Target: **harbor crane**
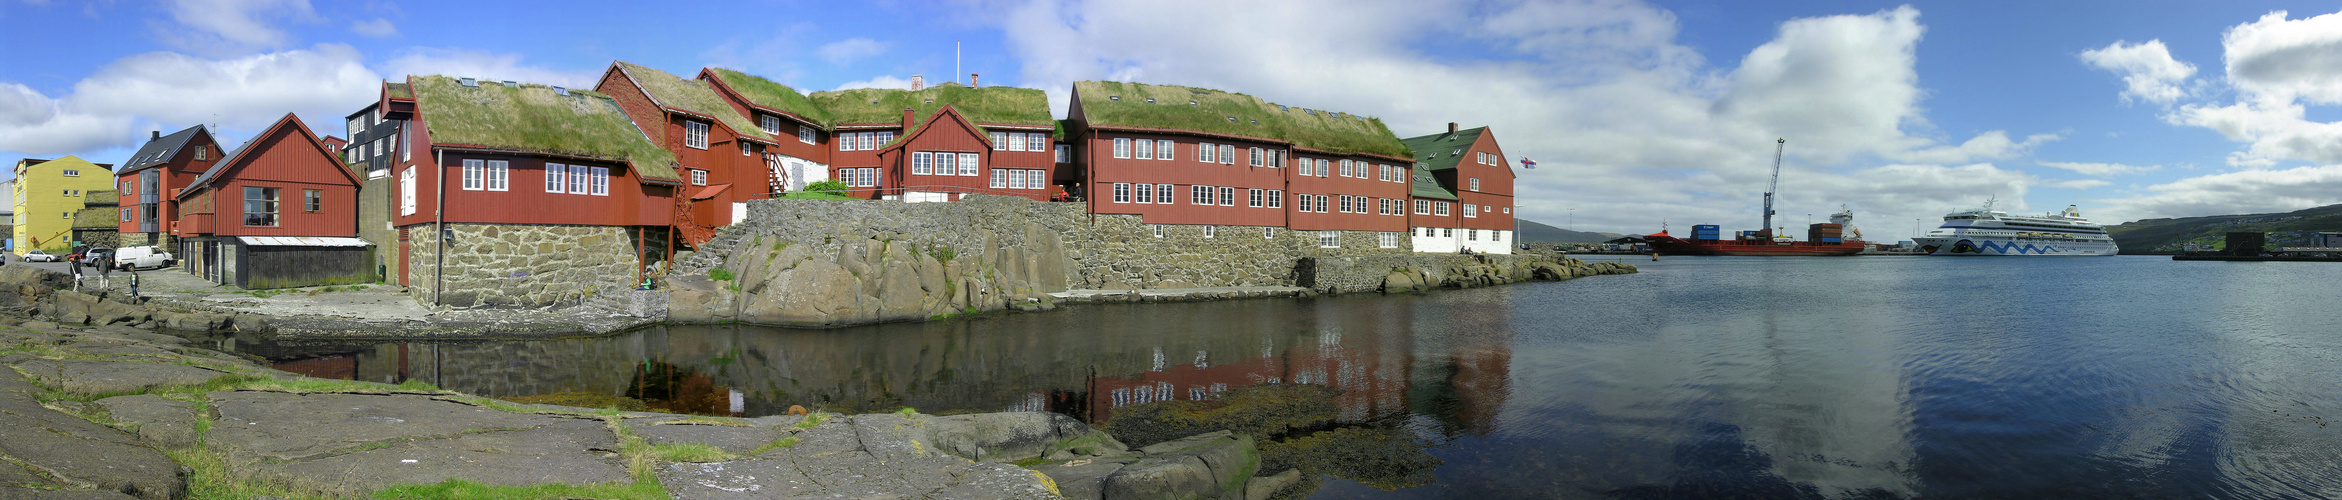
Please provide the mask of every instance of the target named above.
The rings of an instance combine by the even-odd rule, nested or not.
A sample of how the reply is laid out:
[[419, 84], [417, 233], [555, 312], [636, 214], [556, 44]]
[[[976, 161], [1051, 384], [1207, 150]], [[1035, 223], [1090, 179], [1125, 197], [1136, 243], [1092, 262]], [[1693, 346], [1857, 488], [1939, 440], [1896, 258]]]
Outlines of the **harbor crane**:
[[1782, 154], [1785, 147], [1786, 138], [1777, 138], [1776, 156], [1772, 171], [1771, 179], [1764, 194], [1763, 223], [1762, 227], [1768, 239], [1773, 236], [1772, 216], [1776, 213], [1774, 209], [1775, 194], [1777, 190], [1781, 166]]

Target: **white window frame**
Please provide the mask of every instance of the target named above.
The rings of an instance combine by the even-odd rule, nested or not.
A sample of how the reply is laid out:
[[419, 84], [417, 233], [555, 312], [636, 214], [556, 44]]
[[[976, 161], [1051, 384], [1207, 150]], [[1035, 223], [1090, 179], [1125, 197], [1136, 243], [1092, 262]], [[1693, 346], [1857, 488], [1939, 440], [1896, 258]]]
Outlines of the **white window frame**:
[[1191, 185], [1190, 204], [1195, 205], [1206, 206], [1213, 205], [1212, 196], [1215, 191], [1210, 186], [1202, 185]]
[[1247, 208], [1259, 208], [1263, 206], [1264, 190], [1256, 188], [1249, 188], [1247, 195]]
[[1477, 218], [1477, 205], [1470, 203], [1466, 203], [1462, 205], [1463, 211], [1463, 217], [1468, 218]]
[[992, 150], [1008, 150], [1007, 140], [1008, 140], [1005, 132], [992, 131], [988, 133], [989, 141], [992, 145]]
[[1007, 189], [1007, 183], [1008, 169], [992, 169], [988, 187], [995, 189]]
[[751, 143], [744, 140], [738, 140], [734, 141], [738, 144], [742, 157], [749, 157], [753, 156]]
[[1281, 190], [1267, 190], [1266, 208], [1278, 209], [1282, 208], [1282, 203], [1285, 193]]
[[1198, 143], [1198, 148], [1197, 157], [1199, 162], [1208, 163], [1215, 163], [1217, 156], [1217, 146], [1212, 143]]
[[1380, 243], [1379, 248], [1398, 248], [1399, 233], [1393, 232], [1381, 232], [1379, 236]]
[[815, 129], [808, 125], [798, 124], [798, 137], [802, 143], [809, 144], [815, 144], [817, 140]]
[[1450, 213], [1449, 202], [1441, 201], [1434, 201], [1434, 215], [1442, 217], [1448, 216]]
[[707, 171], [699, 169], [687, 169], [691, 184], [697, 186], [703, 186], [707, 185]]
[[1008, 144], [1007, 150], [1014, 151], [1023, 151], [1025, 148], [1025, 142], [1026, 138], [1025, 134], [1019, 133], [1010, 133], [1005, 134]]
[[778, 116], [766, 114], [759, 114], [759, 128], [769, 135], [780, 135], [780, 119]]
[[888, 144], [894, 142], [896, 134], [894, 131], [879, 131], [874, 134], [873, 145], [869, 148], [875, 150]]
[[1329, 197], [1326, 195], [1314, 195], [1317, 206], [1317, 213], [1327, 213], [1329, 210]]
[[1235, 161], [1235, 145], [1221, 144], [1219, 147], [1220, 164], [1234, 165]]
[[1223, 206], [1234, 206], [1234, 187], [1218, 187], [1218, 205]]
[[1415, 206], [1414, 213], [1418, 215], [1430, 215], [1430, 200], [1415, 200], [1414, 204]]
[[1133, 159], [1149, 160], [1153, 159], [1154, 141], [1143, 139], [1136, 139], [1133, 145]]
[[509, 179], [509, 162], [502, 160], [488, 161], [484, 172], [483, 179], [487, 191], [509, 191], [510, 186]]
[[1156, 160], [1175, 160], [1174, 150], [1176, 146], [1174, 141], [1165, 139], [1156, 141]]
[[973, 177], [980, 175], [980, 166], [977, 153], [959, 153], [959, 176]]
[[606, 167], [589, 167], [590, 179], [590, 194], [594, 196], [609, 196], [609, 190], [610, 170]]
[[[1028, 170], [1020, 169], [1008, 169], [1008, 188], [1015, 189], [1024, 189], [1028, 187], [1025, 184]], [[997, 171], [1001, 169], [994, 169]]]
[[410, 166], [402, 171], [400, 175], [400, 210], [402, 216], [411, 216], [417, 212], [416, 167]]
[[569, 181], [569, 185], [568, 192], [572, 194], [587, 194], [589, 190], [590, 179], [588, 177], [591, 171], [586, 165], [566, 165], [569, 171], [567, 176]]
[[1131, 147], [1129, 138], [1115, 138], [1113, 141], [1113, 158], [1122, 159], [1131, 158]]
[[477, 159], [462, 159], [461, 164], [461, 172], [459, 189], [469, 191], [483, 190], [483, 171], [485, 167], [485, 160]]
[[[1152, 184], [1145, 184], [1143, 183], [1138, 185], [1135, 203], [1146, 204], [1152, 204], [1156, 203]], [[1164, 203], [1168, 203], [1167, 199]]]
[[556, 163], [546, 163], [544, 168], [545, 176], [545, 193], [567, 193], [566, 165]]
[[710, 124], [693, 120], [684, 120], [685, 142], [686, 147], [705, 150], [709, 147]]
[[1257, 167], [1263, 166], [1265, 154], [1264, 148], [1254, 147], [1248, 149], [1248, 166]]
[[1156, 184], [1156, 198], [1158, 204], [1172, 204], [1176, 201], [1174, 196], [1175, 192], [1172, 184], [1164, 183], [1162, 184]]
[[932, 175], [932, 152], [912, 152], [912, 174], [917, 175]]
[[1056, 163], [1071, 163], [1070, 145], [1064, 144], [1055, 145]]
[[1130, 192], [1131, 183], [1112, 183], [1112, 201], [1115, 203], [1131, 203]]
[[1165, 226], [1162, 224], [1150, 224], [1150, 225], [1154, 238], [1164, 238], [1166, 231]]
[[1303, 194], [1298, 196], [1297, 203], [1297, 211], [1305, 213], [1314, 212], [1313, 206], [1314, 200], [1311, 195]]
[[1216, 226], [1207, 224], [1202, 226], [1203, 238], [1210, 239], [1216, 238]]
[[1472, 191], [1481, 191], [1481, 183], [1479, 178], [1475, 177], [1469, 179], [1469, 189]]
[[1322, 230], [1318, 232], [1319, 246], [1322, 248], [1340, 248], [1340, 232], [1335, 230]]

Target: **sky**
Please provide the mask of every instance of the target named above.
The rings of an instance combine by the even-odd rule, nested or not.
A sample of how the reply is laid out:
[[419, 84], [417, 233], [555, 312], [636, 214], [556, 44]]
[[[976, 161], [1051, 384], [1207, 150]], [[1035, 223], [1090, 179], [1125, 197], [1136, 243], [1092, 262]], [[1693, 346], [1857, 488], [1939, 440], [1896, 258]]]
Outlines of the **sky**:
[[1062, 118], [1071, 81], [1100, 79], [1197, 86], [1245, 93], [1283, 104], [1377, 116], [1401, 137], [1441, 132], [1448, 122], [1491, 128], [1509, 157], [1537, 161], [1535, 170], [1515, 169], [1522, 217], [1582, 230], [1637, 234], [1701, 223], [1755, 229], [1778, 138], [1785, 140], [1775, 226], [1798, 226], [1845, 207], [1872, 240], [1898, 240], [1989, 199], [2012, 213], [2047, 212], [2073, 205], [2097, 221], [2288, 211], [2342, 202], [2342, 4], [2301, 2], [1919, 1], [1644, 2], [1628, 0], [1311, 0], [823, 2], [759, 1], [652, 3], [239, 0], [112, 1], [0, 0], [0, 24], [11, 28], [0, 48], [0, 161], [75, 155], [100, 163], [121, 163], [154, 131], [215, 123], [228, 143], [238, 143], [290, 112], [322, 134], [341, 134], [340, 119], [374, 99], [383, 80], [438, 73], [588, 88], [617, 59], [689, 76], [707, 65], [736, 68], [809, 91], [906, 85], [911, 76], [1043, 89]]

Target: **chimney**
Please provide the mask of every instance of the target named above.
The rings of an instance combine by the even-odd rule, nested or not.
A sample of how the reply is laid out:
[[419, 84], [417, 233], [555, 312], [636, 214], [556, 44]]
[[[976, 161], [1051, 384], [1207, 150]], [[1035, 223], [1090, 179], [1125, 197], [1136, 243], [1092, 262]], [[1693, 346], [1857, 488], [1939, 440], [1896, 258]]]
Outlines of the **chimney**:
[[910, 90], [916, 91], [924, 88], [923, 75], [914, 75], [911, 79]]
[[1449, 122], [1447, 132], [1451, 134], [1457, 132], [1458, 128], [1458, 124], [1455, 122]]
[[160, 140], [160, 134], [159, 130], [151, 131], [151, 135], [150, 140]]
[[903, 110], [901, 123], [905, 133], [907, 134], [914, 123], [914, 109], [908, 107]]
[[981, 86], [977, 83], [978, 73], [970, 73], [970, 87], [976, 87]]

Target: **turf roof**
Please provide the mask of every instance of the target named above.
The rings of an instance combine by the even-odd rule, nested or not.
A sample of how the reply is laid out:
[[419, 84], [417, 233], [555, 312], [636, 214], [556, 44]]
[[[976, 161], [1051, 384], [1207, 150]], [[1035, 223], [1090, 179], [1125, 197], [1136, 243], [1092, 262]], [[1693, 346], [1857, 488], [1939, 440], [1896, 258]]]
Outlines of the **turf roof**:
[[811, 99], [792, 88], [764, 78], [725, 68], [709, 68], [724, 84], [757, 106], [794, 114], [820, 128], [826, 129], [832, 126], [834, 120], [827, 111], [814, 103]]
[[[970, 121], [979, 125], [995, 124], [1040, 127], [1053, 127], [1055, 123], [1048, 106], [1045, 93], [1036, 89], [1012, 87], [988, 87], [974, 88], [954, 83], [945, 83], [917, 91], [894, 89], [855, 89], [815, 92], [808, 97], [833, 117], [833, 126], [880, 124], [885, 125], [900, 124], [902, 110], [913, 109], [914, 119], [923, 123], [944, 106], [951, 106]], [[909, 128], [916, 129], [922, 123]]]
[[705, 82], [680, 78], [675, 75], [629, 62], [618, 61], [614, 62], [659, 105], [718, 120], [741, 135], [769, 142], [778, 142], [773, 136], [765, 132], [732, 107]]
[[1411, 149], [1417, 153], [1416, 160], [1435, 170], [1453, 169], [1460, 162], [1461, 154], [1471, 152], [1458, 150], [1468, 150], [1487, 127], [1458, 130], [1452, 133], [1441, 133], [1404, 139], [1403, 142]]
[[386, 84], [386, 92], [390, 97], [412, 99], [414, 96], [412, 89], [405, 83], [390, 82]]
[[114, 228], [119, 227], [119, 206], [96, 206], [86, 207], [75, 212], [72, 224], [72, 228]]
[[568, 89], [569, 96], [557, 95], [548, 85], [522, 84], [517, 88], [483, 81], [476, 87], [464, 87], [454, 78], [436, 75], [411, 77], [419, 111], [423, 115], [433, 142], [627, 161], [641, 177], [676, 181], [675, 158], [670, 152], [651, 143], [610, 97], [590, 90]]
[[1085, 121], [1094, 126], [1132, 127], [1187, 130], [1288, 141], [1298, 147], [1344, 154], [1362, 153], [1411, 158], [1412, 154], [1379, 119], [1350, 114], [1283, 106], [1244, 94], [1181, 86], [1098, 81], [1075, 82]]

